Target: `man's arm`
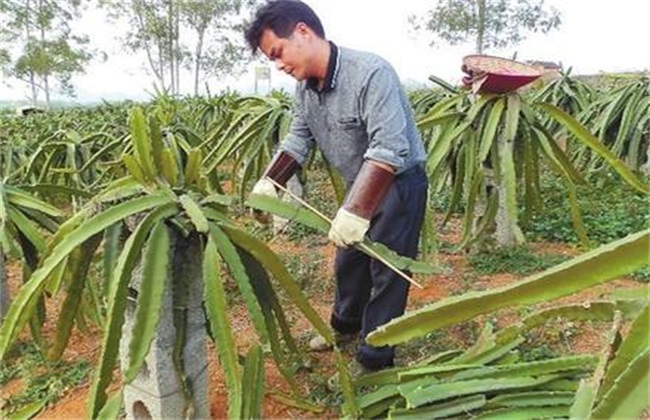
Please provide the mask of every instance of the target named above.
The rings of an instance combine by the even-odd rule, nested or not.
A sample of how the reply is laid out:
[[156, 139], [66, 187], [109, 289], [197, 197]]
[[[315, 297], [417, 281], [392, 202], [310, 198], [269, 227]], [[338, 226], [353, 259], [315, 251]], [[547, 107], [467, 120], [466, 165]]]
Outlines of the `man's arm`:
[[401, 86], [396, 74], [389, 65], [385, 64], [376, 68], [369, 73], [360, 96], [360, 105], [362, 117], [366, 124], [369, 145], [364, 157], [364, 162], [343, 205], [339, 210], [332, 224], [329, 235], [330, 239], [339, 246], [347, 246], [362, 241], [370, 225], [371, 220], [391, 185], [397, 172], [404, 166], [410, 152], [409, 142], [407, 136], [407, 117], [402, 101]]
[[296, 161], [301, 166], [315, 144], [315, 140], [307, 122], [306, 116], [304, 115], [302, 102], [300, 98], [300, 91], [297, 89], [294, 99], [292, 109], [292, 120], [287, 135], [280, 145], [279, 150], [287, 153], [296, 160]]
[[365, 160], [343, 205], [338, 211], [329, 232], [329, 237], [337, 246], [345, 247], [362, 241], [370, 225], [371, 220], [393, 181], [395, 174], [394, 168], [384, 163], [371, 160]]
[[401, 96], [401, 84], [394, 70], [386, 64], [378, 67], [370, 72], [364, 84], [360, 99], [360, 110], [363, 120], [365, 121], [369, 144], [364, 159], [388, 164], [398, 172], [405, 165], [405, 161], [410, 152], [409, 141], [407, 137], [407, 118]]
[[257, 183], [254, 187], [252, 193], [274, 196], [278, 195], [276, 189], [267, 178], [271, 178], [279, 184], [284, 186], [287, 182], [300, 168], [314, 144], [314, 140], [304, 116], [300, 110], [300, 105], [294, 100], [292, 120], [289, 131], [286, 137], [280, 144], [278, 150], [267, 167], [262, 178]]

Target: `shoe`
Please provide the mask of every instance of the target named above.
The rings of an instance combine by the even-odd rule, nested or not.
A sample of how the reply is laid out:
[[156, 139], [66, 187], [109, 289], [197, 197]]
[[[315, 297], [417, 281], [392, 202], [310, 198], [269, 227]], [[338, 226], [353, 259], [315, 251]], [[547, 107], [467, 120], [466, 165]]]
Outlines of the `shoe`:
[[[311, 351], [319, 352], [330, 351], [333, 349], [333, 345], [327, 341], [324, 337], [320, 335], [315, 335], [309, 342], [308, 346]], [[339, 346], [349, 343], [353, 341], [358, 337], [358, 333], [346, 334], [336, 332], [334, 333], [336, 345]]]

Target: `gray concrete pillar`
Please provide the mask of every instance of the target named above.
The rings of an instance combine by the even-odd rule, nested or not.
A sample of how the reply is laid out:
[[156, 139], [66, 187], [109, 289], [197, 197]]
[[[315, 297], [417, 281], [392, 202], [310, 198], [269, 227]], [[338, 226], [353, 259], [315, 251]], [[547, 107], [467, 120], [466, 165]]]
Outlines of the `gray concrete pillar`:
[[[169, 275], [160, 281], [165, 281], [167, 286], [164, 294], [158, 329], [142, 369], [133, 382], [124, 388], [124, 404], [127, 419], [201, 419], [210, 417], [208, 393], [208, 376], [206, 346], [206, 323], [202, 305], [203, 293], [201, 244], [195, 237], [183, 238], [170, 229], [172, 259]], [[132, 332], [138, 291], [141, 280], [141, 267], [137, 267], [130, 285], [130, 294], [123, 331], [123, 338], [120, 344], [120, 357], [123, 369], [127, 367], [129, 342], [133, 339]], [[186, 320], [185, 343], [182, 354], [183, 370], [191, 389], [192, 399], [187, 402], [180, 378], [174, 363], [174, 352], [176, 336], [176, 329], [174, 325], [174, 310], [185, 314]], [[187, 301], [185, 305], [174, 304], [173, 294], [177, 293], [182, 283], [187, 287]]]

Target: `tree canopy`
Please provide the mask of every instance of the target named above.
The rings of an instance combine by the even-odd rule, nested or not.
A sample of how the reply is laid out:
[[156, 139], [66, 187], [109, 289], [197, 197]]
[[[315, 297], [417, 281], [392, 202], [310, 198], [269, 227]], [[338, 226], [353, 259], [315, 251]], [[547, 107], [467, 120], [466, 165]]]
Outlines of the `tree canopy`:
[[434, 36], [431, 42], [432, 45], [443, 42], [453, 45], [474, 41], [476, 53], [480, 54], [491, 48], [504, 48], [521, 42], [529, 32], [540, 32], [545, 33], [560, 26], [561, 22], [559, 10], [552, 7], [545, 7], [544, 0], [440, 0], [434, 8], [427, 11], [426, 16], [410, 15], [409, 20], [416, 31], [430, 32]]
[[245, 48], [241, 34], [243, 19], [240, 14], [243, 8], [253, 6], [258, 0], [197, 0], [189, 2], [170, 0], [134, 0], [130, 2], [117, 2], [109, 0], [103, 0], [100, 4], [108, 10], [112, 20], [122, 19], [128, 21], [130, 30], [119, 38], [124, 46], [133, 53], [145, 52], [148, 66], [161, 89], [178, 94], [180, 90], [181, 68], [192, 69], [194, 94], [198, 94], [199, 83], [208, 76], [220, 77], [239, 73], [251, 58], [244, 54]]
[[56, 81], [61, 92], [70, 96], [74, 96], [74, 89], [71, 80], [72, 76], [83, 72], [92, 55], [87, 46], [89, 38], [72, 32], [70, 23], [80, 16], [80, 0], [73, 0], [64, 2], [51, 0], [0, 0], [0, 40], [4, 45], [0, 50], [0, 68], [5, 75], [26, 83], [30, 86], [32, 103], [36, 103], [40, 92], [44, 93], [46, 104], [50, 103], [51, 85], [52, 80]]

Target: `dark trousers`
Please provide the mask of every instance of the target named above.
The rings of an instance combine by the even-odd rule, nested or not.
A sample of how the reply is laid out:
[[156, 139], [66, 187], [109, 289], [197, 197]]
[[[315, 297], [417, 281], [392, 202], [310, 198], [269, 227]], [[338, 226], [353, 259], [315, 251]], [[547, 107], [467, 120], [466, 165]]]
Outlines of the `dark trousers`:
[[[331, 324], [336, 331], [345, 334], [360, 332], [362, 337], [366, 337], [373, 330], [404, 313], [410, 284], [384, 264], [351, 247], [338, 249], [335, 260], [336, 292]], [[372, 241], [382, 243], [399, 254], [413, 258], [417, 255], [420, 231], [424, 216], [427, 194], [427, 179], [423, 170], [418, 166], [398, 175], [390, 187], [371, 222], [368, 236]], [[357, 360], [367, 369], [378, 369], [394, 365], [394, 348], [389, 346], [375, 347], [366, 344], [364, 339], [357, 353]]]

